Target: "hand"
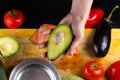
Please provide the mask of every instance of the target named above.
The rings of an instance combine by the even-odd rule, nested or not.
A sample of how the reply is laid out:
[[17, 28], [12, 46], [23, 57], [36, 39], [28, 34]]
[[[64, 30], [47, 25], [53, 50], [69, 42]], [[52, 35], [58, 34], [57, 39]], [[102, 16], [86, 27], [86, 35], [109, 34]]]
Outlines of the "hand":
[[60, 22], [60, 24], [65, 24], [63, 23], [70, 25], [72, 27], [73, 33], [73, 34], [75, 37], [69, 49], [68, 50], [68, 54], [69, 52], [72, 56], [74, 54], [75, 50], [79, 45], [81, 41], [84, 37], [84, 31], [85, 21], [82, 20], [79, 16], [75, 14], [69, 13], [68, 15], [63, 18]]
[[74, 54], [75, 50], [79, 45], [81, 41], [84, 37], [84, 32], [85, 24], [88, 18], [91, 7], [93, 0], [72, 0], [72, 5], [70, 13], [66, 16], [60, 21], [60, 24], [67, 23], [65, 24], [71, 25], [73, 32], [74, 36], [75, 36], [74, 40], [69, 49], [68, 51], [72, 56]]

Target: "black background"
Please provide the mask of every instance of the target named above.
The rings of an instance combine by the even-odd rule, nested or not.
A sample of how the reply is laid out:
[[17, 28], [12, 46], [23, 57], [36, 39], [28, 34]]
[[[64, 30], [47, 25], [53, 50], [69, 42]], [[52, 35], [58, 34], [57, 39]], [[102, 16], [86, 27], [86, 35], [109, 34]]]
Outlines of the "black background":
[[[1, 0], [0, 3], [0, 28], [6, 28], [6, 26], [5, 26], [3, 21], [3, 17], [6, 11], [10, 10], [11, 9], [18, 9], [22, 11], [24, 15], [25, 19], [24, 24], [19, 28], [39, 28], [39, 26], [45, 23], [58, 24], [61, 19], [70, 11], [72, 0]], [[105, 13], [105, 16], [103, 17], [107, 17], [110, 12], [114, 7], [115, 5], [119, 5], [120, 7], [120, 0], [94, 0], [92, 7], [92, 8], [99, 7], [103, 9]], [[113, 25], [114, 29], [116, 27], [120, 27], [120, 8], [114, 12], [112, 17], [111, 20], [113, 21]]]

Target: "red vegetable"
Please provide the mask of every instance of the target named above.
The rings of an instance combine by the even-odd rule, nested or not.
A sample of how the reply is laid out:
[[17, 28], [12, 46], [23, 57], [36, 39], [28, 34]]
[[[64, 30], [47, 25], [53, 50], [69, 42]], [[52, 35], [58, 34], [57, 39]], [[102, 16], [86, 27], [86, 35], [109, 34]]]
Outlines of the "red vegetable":
[[85, 80], [98, 80], [102, 77], [104, 76], [104, 69], [100, 63], [96, 61], [90, 61], [86, 63], [84, 67], [84, 73], [83, 73]]
[[104, 11], [100, 8], [94, 8], [92, 9], [91, 9], [88, 19], [86, 23], [85, 28], [90, 28], [96, 26], [102, 19], [104, 15]]
[[111, 80], [120, 80], [120, 61], [117, 61], [115, 62], [109, 66], [109, 68], [107, 70], [107, 77]]
[[5, 25], [9, 28], [16, 28], [20, 27], [23, 23], [24, 21], [24, 17], [23, 13], [19, 10], [18, 10], [12, 9], [14, 10], [7, 11], [5, 14], [3, 20], [4, 18], [4, 21]]

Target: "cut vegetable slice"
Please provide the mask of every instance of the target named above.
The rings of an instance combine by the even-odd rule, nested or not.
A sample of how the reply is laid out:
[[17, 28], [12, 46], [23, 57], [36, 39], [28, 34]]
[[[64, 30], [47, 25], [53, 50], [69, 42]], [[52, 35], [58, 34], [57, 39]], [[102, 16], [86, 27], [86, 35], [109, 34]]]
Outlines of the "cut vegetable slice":
[[69, 26], [65, 24], [61, 24], [57, 26], [51, 33], [49, 37], [48, 44], [48, 58], [49, 60], [53, 60], [57, 59], [60, 55], [64, 53], [64, 51], [68, 48], [72, 41], [73, 37], [72, 31], [70, 26]]
[[5, 57], [11, 56], [15, 54], [19, 49], [19, 45], [18, 41], [14, 38], [10, 36], [4, 36], [0, 37], [0, 51], [2, 56]]
[[84, 79], [75, 75], [68, 75], [64, 77], [63, 76], [62, 80], [84, 80]]

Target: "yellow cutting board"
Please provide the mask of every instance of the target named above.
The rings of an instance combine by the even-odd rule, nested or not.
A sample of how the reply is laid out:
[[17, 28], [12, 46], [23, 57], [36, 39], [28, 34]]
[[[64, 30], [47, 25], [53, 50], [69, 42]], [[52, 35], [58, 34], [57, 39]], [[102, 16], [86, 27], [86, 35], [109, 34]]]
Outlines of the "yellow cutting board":
[[[79, 49], [79, 54], [77, 55], [69, 56], [71, 55], [66, 55], [63, 57], [59, 59], [54, 62], [51, 63], [57, 68], [60, 73], [62, 77], [71, 74], [76, 75], [82, 77], [83, 77], [83, 68], [86, 62], [88, 62], [90, 60], [96, 60], [100, 62], [103, 66], [105, 70], [114, 62], [118, 60], [120, 60], [120, 30], [118, 29], [112, 29], [112, 36], [111, 45], [109, 51], [105, 57], [101, 58], [99, 58], [95, 57], [93, 50], [93, 38], [95, 30], [96, 29], [85, 29], [85, 36], [81, 43], [80, 42]], [[38, 30], [36, 29], [0, 29], [0, 36], [9, 35], [14, 37], [18, 40], [20, 44], [20, 48], [19, 52], [12, 56], [7, 58], [3, 58], [1, 56], [0, 59], [4, 64], [6, 71], [8, 78], [11, 71], [17, 64], [26, 59], [31, 58], [42, 58], [39, 56], [43, 53], [47, 52], [47, 47], [41, 49], [37, 49], [35, 44], [30, 41], [31, 36]], [[99, 80], [107, 80], [107, 79], [104, 75], [104, 77]]]

